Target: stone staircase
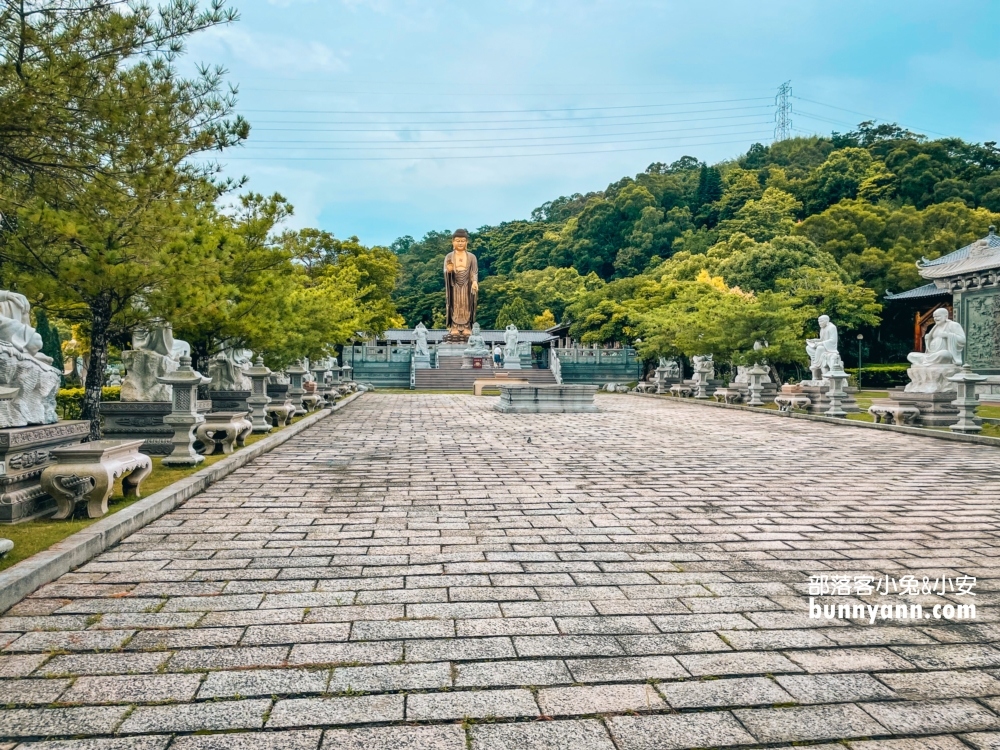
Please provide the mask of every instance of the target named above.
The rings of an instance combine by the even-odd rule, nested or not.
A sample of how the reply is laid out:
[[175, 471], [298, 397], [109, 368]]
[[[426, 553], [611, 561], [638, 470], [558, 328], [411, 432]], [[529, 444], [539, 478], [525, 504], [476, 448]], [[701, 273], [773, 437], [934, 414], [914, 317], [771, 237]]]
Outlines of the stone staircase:
[[449, 357], [441, 356], [439, 360], [439, 369], [416, 369], [416, 388], [422, 390], [467, 390], [471, 395], [475, 379], [494, 377], [494, 373], [507, 373], [508, 377], [515, 379], [520, 378], [535, 384], [552, 384], [556, 382], [550, 369], [494, 370], [484, 362], [484, 369], [462, 369], [462, 357]]

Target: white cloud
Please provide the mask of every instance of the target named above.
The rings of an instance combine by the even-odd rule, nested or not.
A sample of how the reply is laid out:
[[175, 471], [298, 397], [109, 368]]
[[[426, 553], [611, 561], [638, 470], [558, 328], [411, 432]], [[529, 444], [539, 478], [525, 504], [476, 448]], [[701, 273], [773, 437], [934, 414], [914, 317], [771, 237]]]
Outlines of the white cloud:
[[221, 54], [227, 58], [253, 68], [274, 72], [295, 73], [340, 72], [347, 70], [345, 54], [337, 52], [322, 42], [294, 37], [283, 37], [249, 31], [245, 28], [229, 26], [211, 29], [198, 39], [196, 52], [215, 57]]

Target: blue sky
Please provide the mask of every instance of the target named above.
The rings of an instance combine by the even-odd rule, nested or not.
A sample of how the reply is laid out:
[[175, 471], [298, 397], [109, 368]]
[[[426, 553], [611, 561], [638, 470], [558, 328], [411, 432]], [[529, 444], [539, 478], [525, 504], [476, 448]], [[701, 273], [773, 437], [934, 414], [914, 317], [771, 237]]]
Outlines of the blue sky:
[[774, 96], [781, 81], [792, 80], [794, 131], [812, 133], [847, 130], [870, 114], [933, 135], [948, 134], [976, 141], [999, 140], [1000, 64], [993, 35], [1000, 22], [1000, 4], [987, 2], [813, 2], [776, 0], [697, 2], [638, 0], [513, 0], [474, 2], [423, 0], [236, 0], [241, 22], [201, 34], [191, 44], [188, 60], [223, 64], [240, 88], [239, 109], [254, 127], [248, 144], [223, 156], [228, 174], [249, 176], [249, 190], [283, 193], [297, 208], [292, 226], [317, 226], [342, 237], [357, 235], [365, 244], [387, 244], [403, 234], [419, 237], [431, 229], [470, 228], [528, 216], [533, 208], [559, 195], [597, 190], [656, 161], [670, 162], [686, 154], [711, 162], [739, 155], [754, 141], [768, 142], [773, 134]]

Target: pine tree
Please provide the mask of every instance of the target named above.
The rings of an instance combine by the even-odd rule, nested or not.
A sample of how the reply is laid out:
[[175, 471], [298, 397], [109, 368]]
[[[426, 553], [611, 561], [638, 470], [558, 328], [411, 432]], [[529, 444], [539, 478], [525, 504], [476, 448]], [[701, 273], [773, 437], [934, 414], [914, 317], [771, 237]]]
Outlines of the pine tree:
[[698, 207], [713, 203], [721, 198], [723, 193], [723, 186], [721, 174], [717, 168], [703, 164], [700, 171], [699, 178], [699, 182], [695, 198], [695, 205]]
[[61, 340], [58, 328], [51, 326], [44, 310], [40, 309], [36, 311], [36, 329], [43, 341], [42, 353], [52, 358], [53, 361], [52, 366], [58, 369], [62, 372], [64, 368], [64, 363], [61, 348]]

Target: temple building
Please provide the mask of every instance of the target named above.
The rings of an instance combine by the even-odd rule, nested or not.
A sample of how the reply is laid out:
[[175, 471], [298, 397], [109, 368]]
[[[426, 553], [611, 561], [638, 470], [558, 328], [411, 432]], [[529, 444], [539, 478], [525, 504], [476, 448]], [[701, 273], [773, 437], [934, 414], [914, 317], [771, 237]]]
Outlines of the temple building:
[[977, 389], [984, 400], [1000, 400], [1000, 236], [996, 235], [995, 226], [990, 226], [988, 236], [934, 260], [923, 260], [918, 263], [920, 275], [931, 283], [899, 294], [886, 294], [886, 300], [923, 302], [923, 310], [915, 314], [915, 350], [922, 351], [923, 336], [932, 324], [933, 311], [944, 306], [951, 310], [953, 319], [962, 325], [967, 337], [964, 355], [965, 362], [977, 373], [990, 376], [989, 381]]

